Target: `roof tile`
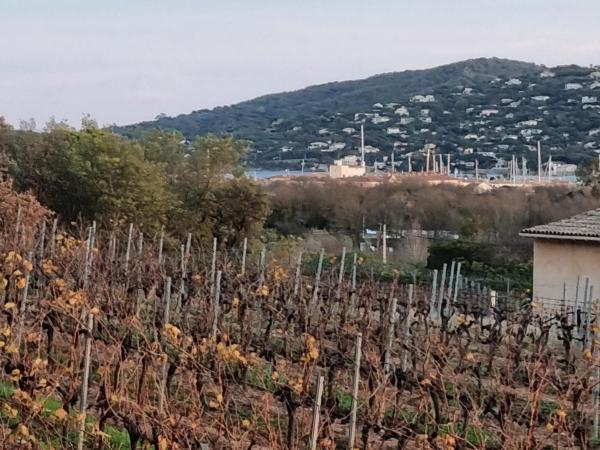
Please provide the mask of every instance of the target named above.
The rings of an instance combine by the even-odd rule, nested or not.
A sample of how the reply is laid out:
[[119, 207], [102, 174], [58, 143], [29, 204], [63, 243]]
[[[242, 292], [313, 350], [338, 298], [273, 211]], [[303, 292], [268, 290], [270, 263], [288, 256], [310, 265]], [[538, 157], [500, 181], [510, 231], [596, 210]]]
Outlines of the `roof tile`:
[[600, 209], [596, 209], [561, 220], [524, 229], [519, 234], [527, 236], [543, 235], [549, 237], [554, 236], [564, 238], [582, 239], [591, 238], [596, 238], [600, 239]]

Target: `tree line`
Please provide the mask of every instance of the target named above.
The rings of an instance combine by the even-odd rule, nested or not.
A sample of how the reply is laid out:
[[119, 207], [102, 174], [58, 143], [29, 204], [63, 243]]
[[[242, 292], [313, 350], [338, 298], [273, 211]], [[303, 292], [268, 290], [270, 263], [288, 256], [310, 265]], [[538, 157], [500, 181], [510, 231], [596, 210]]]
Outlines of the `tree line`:
[[179, 132], [156, 130], [150, 131], [135, 140], [126, 138], [106, 129], [99, 128], [94, 121], [85, 118], [79, 131], [61, 122], [49, 121], [41, 133], [26, 129], [16, 130], [0, 120], [0, 164], [5, 174], [13, 179], [16, 189], [33, 193], [41, 203], [57, 213], [64, 221], [95, 220], [105, 225], [117, 226], [131, 221], [148, 233], [154, 233], [163, 228], [170, 234], [179, 235], [192, 231], [197, 239], [217, 237], [221, 243], [237, 247], [244, 237], [256, 236], [261, 230], [268, 213], [267, 199], [263, 190], [244, 176], [240, 162], [247, 150], [245, 143], [229, 137], [206, 135], [189, 142]]
[[436, 185], [414, 178], [397, 183], [386, 182], [373, 186], [364, 186], [332, 180], [325, 182], [275, 182], [267, 187], [271, 201], [271, 212], [267, 224], [283, 233], [301, 233], [309, 229], [325, 229], [352, 237], [356, 246], [360, 241], [362, 231], [366, 228], [377, 230], [385, 223], [388, 230], [415, 229], [438, 231], [448, 231], [458, 234], [463, 241], [483, 246], [489, 263], [522, 262], [531, 259], [531, 241], [518, 236], [520, 229], [564, 218], [599, 206], [599, 200], [588, 186], [575, 187], [566, 185], [533, 186], [526, 189], [507, 187], [482, 192], [476, 184], [462, 185], [445, 183]]

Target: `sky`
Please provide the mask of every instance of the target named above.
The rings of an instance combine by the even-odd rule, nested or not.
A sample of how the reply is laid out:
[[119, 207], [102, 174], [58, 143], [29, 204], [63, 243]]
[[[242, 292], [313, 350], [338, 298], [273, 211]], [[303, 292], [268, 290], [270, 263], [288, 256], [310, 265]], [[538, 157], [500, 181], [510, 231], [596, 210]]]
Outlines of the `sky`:
[[84, 114], [93, 117], [102, 125], [131, 123], [152, 119], [159, 114], [175, 115], [237, 102], [265, 94], [293, 90], [325, 82], [363, 78], [377, 73], [426, 68], [471, 58], [497, 56], [549, 65], [572, 64], [600, 64], [600, 1], [596, 0], [177, 0], [0, 0], [0, 115], [13, 125], [33, 117], [40, 128], [51, 116], [77, 126]]

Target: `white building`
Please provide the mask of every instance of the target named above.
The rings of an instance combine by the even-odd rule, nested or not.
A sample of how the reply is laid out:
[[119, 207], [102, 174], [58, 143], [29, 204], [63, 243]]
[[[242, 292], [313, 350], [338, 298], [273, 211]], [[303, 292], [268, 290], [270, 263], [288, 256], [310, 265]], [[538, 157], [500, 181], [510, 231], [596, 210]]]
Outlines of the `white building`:
[[547, 69], [540, 73], [540, 78], [551, 78], [555, 76], [555, 73]]
[[366, 167], [363, 165], [349, 164], [344, 162], [344, 160], [335, 160], [333, 165], [329, 165], [329, 174], [331, 178], [341, 178], [363, 176], [366, 174]]
[[566, 83], [565, 86], [565, 90], [578, 90], [583, 88], [583, 85], [579, 83]]
[[538, 121], [536, 120], [526, 120], [528, 121], [523, 121], [518, 123], [517, 125], [520, 127], [534, 127], [538, 125]]
[[495, 115], [499, 113], [499, 110], [497, 109], [483, 109], [480, 113], [481, 116], [484, 117], [488, 117], [492, 115]]
[[426, 95], [416, 95], [410, 98], [410, 101], [416, 103], [430, 103], [435, 102], [435, 98], [434, 95], [428, 94]]
[[377, 153], [381, 150], [378, 148], [370, 145], [366, 145], [364, 148], [364, 152], [367, 153]]
[[535, 226], [521, 231], [520, 236], [534, 238], [533, 273], [533, 299], [541, 304], [545, 311], [558, 311], [564, 307], [584, 307], [584, 299], [593, 285], [594, 299], [600, 288], [600, 273], [597, 269], [600, 265], [600, 208], [562, 220], [543, 225]]
[[389, 122], [391, 119], [389, 117], [385, 116], [377, 116], [372, 119], [372, 123], [375, 124], [379, 124]]
[[325, 142], [317, 141], [309, 144], [308, 149], [309, 150], [319, 150], [330, 147], [329, 146], [329, 144]]
[[409, 110], [404, 106], [402, 106], [398, 108], [393, 112], [397, 115], [404, 116], [409, 116], [410, 114]]

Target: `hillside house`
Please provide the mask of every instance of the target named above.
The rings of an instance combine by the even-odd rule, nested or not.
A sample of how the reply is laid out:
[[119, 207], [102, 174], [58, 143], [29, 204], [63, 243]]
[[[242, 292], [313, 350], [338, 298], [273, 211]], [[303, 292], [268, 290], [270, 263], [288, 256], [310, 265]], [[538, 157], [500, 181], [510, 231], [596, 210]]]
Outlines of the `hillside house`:
[[512, 78], [504, 83], [508, 86], [519, 86], [523, 83], [522, 82], [520, 79], [516, 78]]
[[541, 73], [540, 74], [540, 78], [551, 78], [555, 76], [555, 75], [556, 74], [551, 71], [546, 69]]
[[600, 273], [597, 269], [600, 265], [600, 209], [596, 209], [558, 221], [521, 230], [520, 236], [534, 238], [533, 299], [541, 304], [545, 311], [558, 310], [564, 306], [571, 307], [583, 304], [585, 298], [590, 297], [595, 300], [600, 292]]
[[401, 106], [394, 111], [395, 114], [402, 116], [409, 116], [410, 114], [409, 110], [406, 107], [402, 106]]
[[372, 123], [374, 124], [378, 124], [385, 123], [391, 120], [389, 117], [385, 116], [377, 116], [372, 119]]
[[435, 102], [435, 96], [430, 94], [426, 94], [428, 95], [416, 95], [410, 98], [410, 101], [416, 103], [430, 103]]
[[566, 83], [565, 86], [565, 90], [578, 90], [583, 88], [583, 85], [580, 83]]

